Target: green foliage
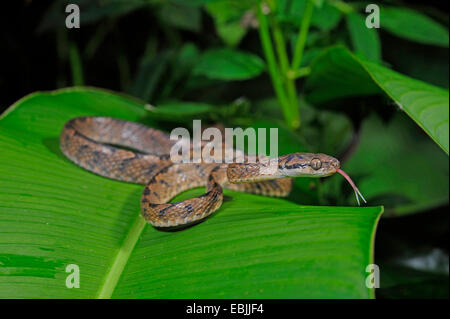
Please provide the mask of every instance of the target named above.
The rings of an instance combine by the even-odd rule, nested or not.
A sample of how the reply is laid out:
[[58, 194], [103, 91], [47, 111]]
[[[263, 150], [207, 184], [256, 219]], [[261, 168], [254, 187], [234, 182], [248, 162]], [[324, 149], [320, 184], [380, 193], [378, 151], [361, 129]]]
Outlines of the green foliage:
[[[64, 28], [66, 1], [53, 1], [36, 31], [54, 36], [58, 62], [57, 86], [82, 85], [110, 86], [129, 95], [121, 95], [96, 89], [75, 88], [28, 95], [10, 108], [0, 119], [0, 229], [0, 292], [0, 297], [27, 298], [42, 297], [69, 298], [374, 298], [374, 292], [365, 286], [366, 265], [374, 262], [381, 266], [381, 288], [377, 294], [383, 298], [449, 297], [441, 282], [448, 282], [448, 272], [413, 267], [400, 252], [395, 262], [382, 256], [396, 240], [378, 246], [374, 261], [374, 237], [378, 219], [385, 208], [384, 221], [400, 220], [393, 234], [404, 228], [403, 221], [448, 206], [449, 99], [448, 83], [448, 18], [424, 5], [422, 12], [398, 1], [381, 1], [380, 30], [365, 27], [365, 3], [334, 0], [167, 0], [117, 0], [95, 1], [80, 0], [82, 33]], [[167, 131], [176, 126], [190, 127], [193, 119], [202, 119], [202, 126], [217, 124], [230, 127], [278, 128], [279, 153], [318, 152], [336, 156], [368, 200], [367, 207], [356, 207], [352, 190], [341, 176], [318, 179], [297, 178], [291, 195], [284, 200], [226, 191], [222, 208], [203, 223], [179, 232], [161, 232], [147, 225], [139, 214], [139, 200], [143, 187], [102, 178], [77, 167], [60, 154], [57, 137], [65, 121], [80, 115], [102, 115], [137, 121]], [[72, 263], [80, 265], [82, 289], [66, 289], [64, 266]], [[414, 241], [409, 241], [398, 250], [420, 259]], [[204, 190], [196, 189], [177, 195], [176, 201], [200, 195]], [[100, 81], [103, 71], [117, 87]], [[419, 239], [421, 243], [436, 232], [431, 228]], [[132, 34], [125, 26], [136, 19]]]
[[254, 0], [233, 0], [231, 1], [212, 1], [205, 6], [206, 11], [213, 17], [218, 36], [222, 39], [225, 44], [232, 47], [238, 45], [247, 32], [247, 26], [243, 25], [243, 20], [246, 13], [251, 14], [251, 11], [247, 11], [252, 7]]
[[399, 108], [407, 113], [448, 155], [449, 148], [449, 109], [448, 104], [449, 96], [447, 91], [420, 81], [412, 79], [381, 66], [371, 62], [359, 59], [343, 48], [337, 47], [328, 50], [315, 61], [311, 74], [307, 82], [310, 92], [309, 96], [310, 100], [319, 103], [338, 98], [375, 94], [383, 92], [391, 98]]
[[[143, 186], [125, 183], [104, 178], [83, 170], [67, 160], [59, 150], [58, 139], [61, 128], [67, 120], [80, 115], [105, 115], [137, 121], [145, 114], [144, 105], [131, 99], [102, 91], [90, 89], [71, 89], [45, 93], [38, 93], [26, 97], [13, 106], [0, 120], [0, 147], [4, 151], [0, 159], [1, 211], [0, 227], [8, 231], [0, 233], [0, 242], [9, 244], [2, 246], [0, 277], [0, 297], [19, 298], [89, 298], [93, 297], [144, 298], [372, 298], [374, 292], [365, 286], [365, 266], [373, 261], [373, 238], [376, 223], [382, 211], [381, 207], [358, 208], [301, 206], [285, 200], [229, 191], [225, 191], [225, 202], [218, 212], [201, 224], [180, 232], [164, 232], [147, 225], [140, 215], [139, 202]], [[81, 268], [81, 289], [67, 289], [65, 285], [65, 266], [75, 263]], [[201, 194], [202, 190], [193, 190], [177, 196], [177, 201]]]
[[190, 102], [170, 101], [156, 107], [148, 105], [146, 108], [150, 117], [161, 120], [178, 121], [182, 121], [187, 118], [194, 118], [199, 119], [217, 110], [211, 105], [203, 103]]
[[354, 48], [356, 54], [360, 54], [367, 59], [376, 62], [380, 62], [381, 58], [381, 51], [380, 42], [377, 31], [375, 28], [370, 29], [365, 26], [365, 17], [357, 13], [352, 12], [346, 16], [347, 20], [347, 25], [352, 40], [352, 44]]
[[199, 32], [201, 28], [201, 15], [200, 8], [191, 6], [187, 4], [180, 2], [168, 2], [168, 4], [162, 7], [159, 13], [160, 19], [165, 23], [174, 27], [195, 32]]
[[448, 29], [437, 23], [427, 16], [415, 11], [405, 8], [384, 7], [381, 9], [382, 25], [386, 30], [399, 37], [425, 44], [429, 44], [444, 47], [448, 47], [449, 43], [449, 36]]

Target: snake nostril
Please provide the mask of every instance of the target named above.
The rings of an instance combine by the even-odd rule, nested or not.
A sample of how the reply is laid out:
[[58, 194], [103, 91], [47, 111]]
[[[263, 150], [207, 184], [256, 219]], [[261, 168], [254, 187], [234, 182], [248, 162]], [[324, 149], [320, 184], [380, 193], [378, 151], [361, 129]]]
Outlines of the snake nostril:
[[332, 163], [332, 164], [334, 168], [338, 169], [340, 168], [340, 164], [339, 160], [335, 159], [334, 160]]

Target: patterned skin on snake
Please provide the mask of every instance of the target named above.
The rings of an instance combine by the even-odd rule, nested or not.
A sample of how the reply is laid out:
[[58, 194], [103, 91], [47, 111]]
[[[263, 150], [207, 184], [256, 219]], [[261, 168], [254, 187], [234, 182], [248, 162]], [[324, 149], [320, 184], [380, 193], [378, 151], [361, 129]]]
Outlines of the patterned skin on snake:
[[[284, 197], [290, 193], [292, 186], [292, 177], [322, 177], [334, 174], [340, 167], [339, 160], [324, 154], [300, 153], [286, 154], [269, 163], [267, 157], [256, 158], [256, 163], [250, 163], [246, 155], [243, 163], [220, 164], [216, 163], [175, 163], [170, 160], [170, 150], [175, 143], [166, 133], [135, 123], [107, 117], [79, 117], [66, 122], [60, 136], [60, 148], [65, 155], [77, 165], [96, 174], [117, 180], [146, 185], [141, 198], [141, 210], [145, 219], [155, 227], [171, 227], [187, 225], [201, 220], [210, 215], [221, 206], [223, 198], [223, 188], [267, 196]], [[174, 196], [186, 190], [206, 185], [206, 193], [197, 197], [174, 203], [168, 203]], [[120, 146], [136, 150], [136, 151], [121, 149]]]

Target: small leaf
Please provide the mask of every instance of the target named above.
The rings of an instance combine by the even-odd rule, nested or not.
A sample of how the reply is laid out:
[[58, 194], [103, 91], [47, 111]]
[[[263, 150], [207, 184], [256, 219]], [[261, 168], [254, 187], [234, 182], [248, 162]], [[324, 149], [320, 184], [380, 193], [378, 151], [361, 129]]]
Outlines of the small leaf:
[[425, 44], [429, 44], [444, 47], [449, 47], [449, 36], [448, 29], [444, 27], [429, 17], [413, 10], [405, 8], [383, 7], [380, 13], [380, 20], [381, 28], [397, 36], [413, 41]]
[[169, 2], [163, 4], [161, 9], [159, 13], [160, 18], [166, 23], [171, 26], [182, 29], [190, 31], [199, 32], [201, 28], [201, 13], [200, 8], [195, 6], [179, 3], [173, 3]]
[[327, 2], [324, 2], [322, 6], [314, 9], [313, 14], [311, 18], [311, 25], [315, 26], [323, 31], [328, 31], [336, 27], [340, 20], [342, 15], [340, 11], [335, 7], [331, 5]]
[[233, 1], [213, 1], [205, 6], [206, 11], [213, 17], [215, 24], [216, 30], [220, 38], [229, 46], [233, 47], [237, 45], [245, 35], [248, 30], [241, 25], [241, 21], [243, 17], [251, 8], [253, 4], [253, 0], [235, 0]]
[[380, 40], [376, 28], [367, 28], [364, 16], [354, 12], [353, 12], [346, 15], [347, 27], [349, 31], [354, 49], [356, 54], [360, 54], [367, 59], [378, 63], [381, 59], [381, 55]]
[[211, 79], [230, 80], [244, 80], [252, 78], [259, 75], [264, 69], [264, 62], [257, 56], [247, 52], [228, 49], [214, 49], [205, 52], [198, 64], [194, 69], [194, 74], [203, 75]]
[[247, 30], [242, 27], [240, 23], [241, 22], [229, 22], [231, 23], [227, 23], [217, 24], [216, 26], [218, 35], [221, 37], [225, 44], [226, 44], [231, 47], [234, 47], [238, 45], [247, 32]]

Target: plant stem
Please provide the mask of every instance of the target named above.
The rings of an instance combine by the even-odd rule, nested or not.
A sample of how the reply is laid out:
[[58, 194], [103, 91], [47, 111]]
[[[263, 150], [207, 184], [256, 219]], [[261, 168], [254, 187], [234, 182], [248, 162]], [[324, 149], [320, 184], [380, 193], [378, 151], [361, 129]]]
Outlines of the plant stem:
[[83, 77], [82, 64], [81, 59], [77, 46], [75, 42], [72, 42], [69, 49], [69, 57], [70, 65], [72, 73], [72, 81], [74, 86], [81, 86], [84, 84]]
[[286, 46], [284, 38], [282, 32], [278, 23], [271, 18], [271, 22], [274, 40], [275, 41], [276, 49], [280, 64], [282, 74], [288, 96], [289, 96], [291, 107], [298, 109], [298, 101], [297, 94], [294, 80], [288, 76], [289, 71], [289, 62], [286, 50]]
[[312, 15], [313, 14], [314, 4], [312, 0], [306, 0], [306, 6], [304, 14], [302, 18], [301, 25], [295, 49], [292, 65], [291, 69], [296, 70], [300, 68], [301, 62], [308, 33]]
[[296, 70], [290, 70], [288, 71], [287, 76], [291, 79], [296, 79], [307, 76], [309, 75], [311, 71], [311, 67], [307, 66], [308, 67], [302, 67]]
[[294, 107], [290, 104], [283, 86], [283, 80], [278, 70], [278, 66], [276, 60], [270, 35], [267, 17], [263, 10], [263, 3], [259, 1], [259, 6], [257, 11], [259, 23], [259, 32], [265, 57], [268, 65], [269, 72], [277, 97], [282, 109], [285, 121], [290, 128], [295, 129], [300, 126], [300, 119], [298, 109], [298, 107]]

